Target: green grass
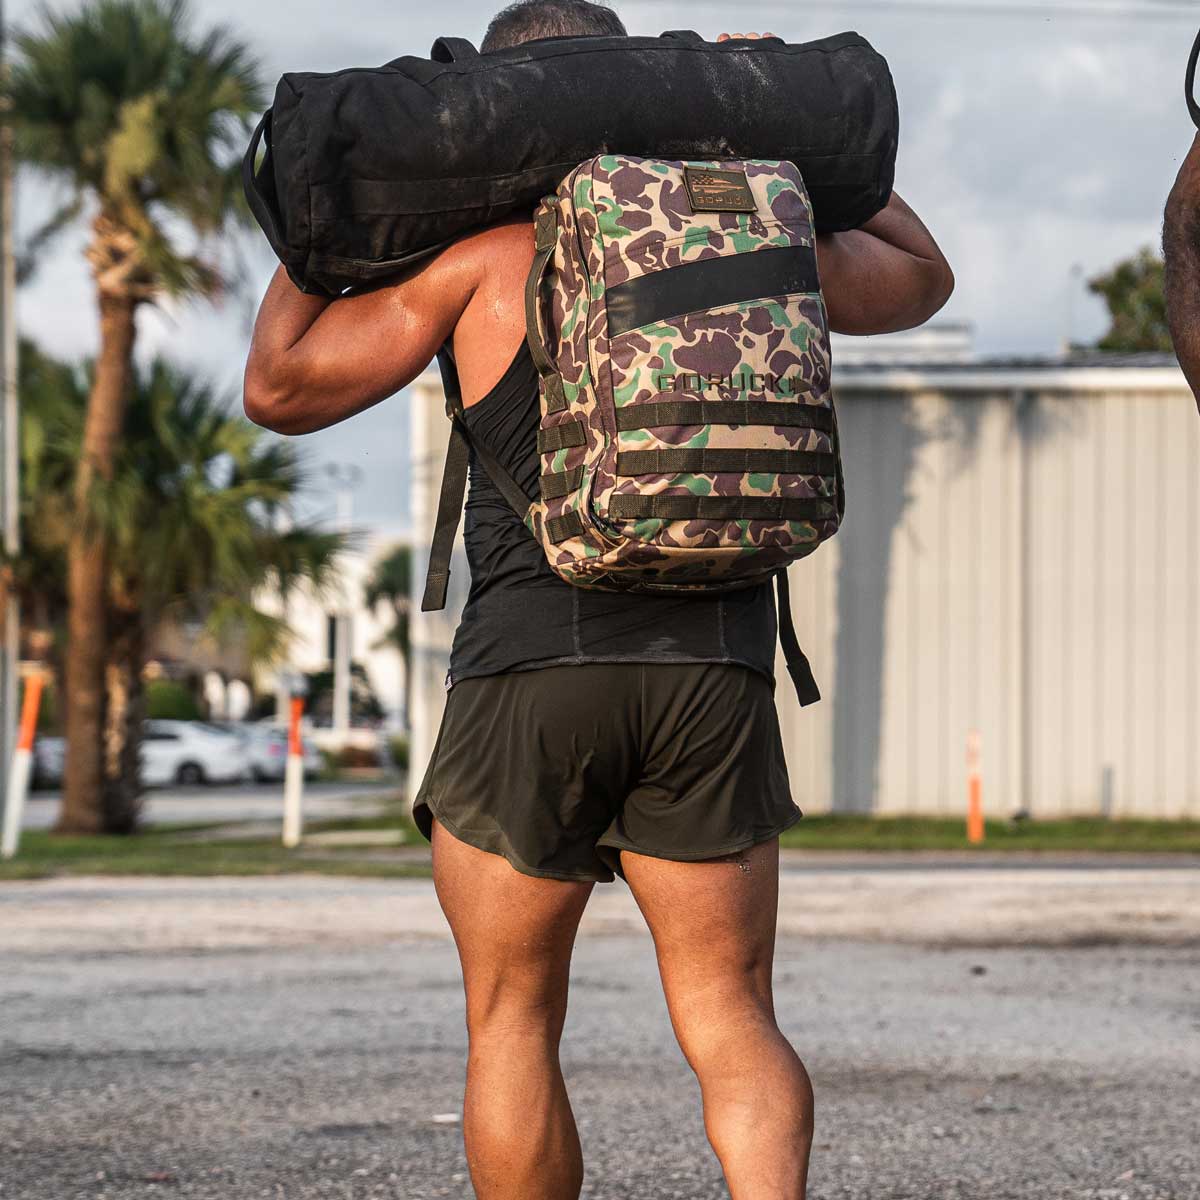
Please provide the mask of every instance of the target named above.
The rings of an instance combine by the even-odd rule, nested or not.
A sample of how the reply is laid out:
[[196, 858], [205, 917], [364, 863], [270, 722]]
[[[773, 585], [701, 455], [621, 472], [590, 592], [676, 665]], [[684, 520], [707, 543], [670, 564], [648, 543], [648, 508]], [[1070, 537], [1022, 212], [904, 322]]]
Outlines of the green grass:
[[[349, 849], [285, 849], [277, 838], [203, 839], [203, 832], [216, 826], [154, 827], [133, 837], [65, 836], [33, 831], [22, 836], [19, 854], [14, 860], [0, 863], [0, 881], [71, 875], [186, 876], [275, 876], [289, 874], [326, 874], [392, 878], [429, 876], [430, 870], [421, 864], [387, 859]], [[411, 845], [423, 841], [406, 814], [394, 810], [378, 817], [310, 823], [307, 831], [403, 829]]]
[[782, 836], [781, 845], [811, 851], [928, 851], [973, 850], [980, 852], [1080, 852], [1200, 853], [1200, 821], [1103, 820], [1099, 818], [987, 823], [985, 844], [972, 848], [966, 840], [965, 821], [956, 819], [850, 816], [809, 816]]
[[[427, 865], [389, 857], [387, 851], [346, 848], [285, 850], [276, 838], [204, 839], [204, 832], [214, 826], [154, 828], [132, 838], [58, 836], [40, 831], [24, 835], [17, 859], [0, 865], [0, 881], [71, 875], [187, 876], [275, 876], [287, 874], [321, 874], [389, 878], [429, 876]], [[989, 824], [982, 852], [1081, 852], [1200, 853], [1200, 822], [1110, 821], [1095, 819]], [[846, 816], [811, 816], [783, 835], [782, 845], [814, 852], [970, 851], [962, 821], [925, 818], [877, 818]], [[308, 831], [403, 829], [410, 847], [425, 846], [403, 807], [395, 804], [379, 817], [312, 823]]]

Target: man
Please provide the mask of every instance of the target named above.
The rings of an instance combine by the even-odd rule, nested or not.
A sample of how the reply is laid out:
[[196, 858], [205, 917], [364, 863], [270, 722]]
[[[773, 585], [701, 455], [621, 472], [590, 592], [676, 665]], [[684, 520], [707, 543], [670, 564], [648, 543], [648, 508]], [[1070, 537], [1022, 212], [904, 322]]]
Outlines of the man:
[[[778, 834], [801, 816], [789, 792], [772, 692], [776, 626], [770, 587], [682, 599], [587, 592], [560, 581], [484, 470], [474, 468], [465, 531], [473, 588], [453, 649], [447, 716], [413, 815], [432, 841], [436, 889], [461, 954], [470, 1044], [463, 1128], [472, 1179], [479, 1200], [575, 1200], [584, 1178], [580, 1144], [559, 1065], [570, 956], [578, 923], [595, 882], [624, 876], [652, 932], [674, 1032], [701, 1085], [706, 1129], [735, 1200], [804, 1200], [814, 1105], [805, 1068], [775, 1023], [771, 981], [778, 885]], [[413, 381], [448, 339], [457, 363], [472, 441], [485, 444], [531, 494], [536, 486], [537, 375], [525, 345], [523, 290], [534, 252], [532, 222], [522, 217], [465, 238], [393, 286], [331, 303], [301, 294], [279, 271], [262, 305], [246, 375], [245, 408], [253, 420], [288, 434], [320, 429], [381, 401]], [[941, 307], [954, 286], [950, 270], [932, 238], [899, 196], [860, 231], [819, 238], [819, 261], [832, 328], [862, 334], [917, 326]], [[484, 52], [544, 36], [625, 34], [612, 10], [583, 0], [527, 0], [502, 11], [488, 30]]]
[[1169, 323], [1176, 352], [1185, 375], [1200, 405], [1200, 134], [1198, 134], [1182, 166], [1166, 207], [1163, 238], [1165, 269], [1164, 283]]

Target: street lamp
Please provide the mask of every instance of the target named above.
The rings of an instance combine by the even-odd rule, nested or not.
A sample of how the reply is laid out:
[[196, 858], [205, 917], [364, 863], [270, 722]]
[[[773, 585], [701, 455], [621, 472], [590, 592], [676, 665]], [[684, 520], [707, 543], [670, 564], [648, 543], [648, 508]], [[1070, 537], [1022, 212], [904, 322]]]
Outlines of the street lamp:
[[[0, 91], [0, 539], [9, 562], [14, 561], [20, 549], [19, 526], [19, 421], [17, 387], [17, 337], [15, 313], [15, 262], [13, 248], [13, 196], [12, 179], [13, 137], [8, 95], [7, 39], [4, 6], [0, 0]], [[4, 633], [0, 649], [0, 780], [4, 779], [15, 748], [18, 671], [19, 667], [19, 610], [15, 589], [0, 587], [0, 619]]]
[[[345, 741], [348, 737], [351, 726], [351, 617], [348, 598], [343, 595], [340, 607], [334, 618], [332, 731], [335, 737]], [[351, 530], [353, 515], [353, 492], [364, 480], [364, 472], [357, 465], [329, 463], [324, 470], [336, 490], [337, 501], [337, 529], [340, 534], [348, 534]]]

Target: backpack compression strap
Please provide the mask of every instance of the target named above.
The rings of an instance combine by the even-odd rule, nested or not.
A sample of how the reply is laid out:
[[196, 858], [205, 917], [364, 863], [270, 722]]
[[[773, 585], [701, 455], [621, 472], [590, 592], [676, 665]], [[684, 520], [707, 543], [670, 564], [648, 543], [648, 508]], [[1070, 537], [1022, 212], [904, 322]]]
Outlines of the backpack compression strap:
[[789, 674], [794, 685], [801, 706], [809, 706], [820, 701], [821, 695], [809, 662], [799, 645], [792, 617], [788, 577], [786, 568], [776, 574], [778, 601], [779, 636]]
[[1195, 125], [1200, 129], [1200, 106], [1195, 97], [1195, 83], [1198, 61], [1200, 61], [1200, 33], [1197, 38], [1192, 48], [1186, 72], [1185, 85], [1186, 96], [1189, 112]]
[[513, 477], [485, 446], [472, 442], [463, 416], [464, 411], [457, 369], [448, 347], [443, 347], [438, 356], [449, 416], [452, 423], [429, 561], [422, 611], [440, 611], [445, 608], [453, 551], [465, 498], [470, 456], [472, 450], [514, 511], [524, 520], [532, 503]]

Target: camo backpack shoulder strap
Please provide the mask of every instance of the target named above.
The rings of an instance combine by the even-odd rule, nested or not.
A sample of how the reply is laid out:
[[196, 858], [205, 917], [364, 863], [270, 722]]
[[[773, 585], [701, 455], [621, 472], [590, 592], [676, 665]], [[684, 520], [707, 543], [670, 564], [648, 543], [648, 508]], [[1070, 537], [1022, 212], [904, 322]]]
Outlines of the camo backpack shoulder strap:
[[460, 382], [451, 350], [447, 344], [437, 353], [451, 428], [431, 546], [422, 611], [440, 611], [445, 609], [454, 547], [463, 509], [468, 478], [470, 456], [473, 451], [509, 504], [524, 520], [532, 502], [514, 478], [484, 444], [471, 438], [464, 414]]

